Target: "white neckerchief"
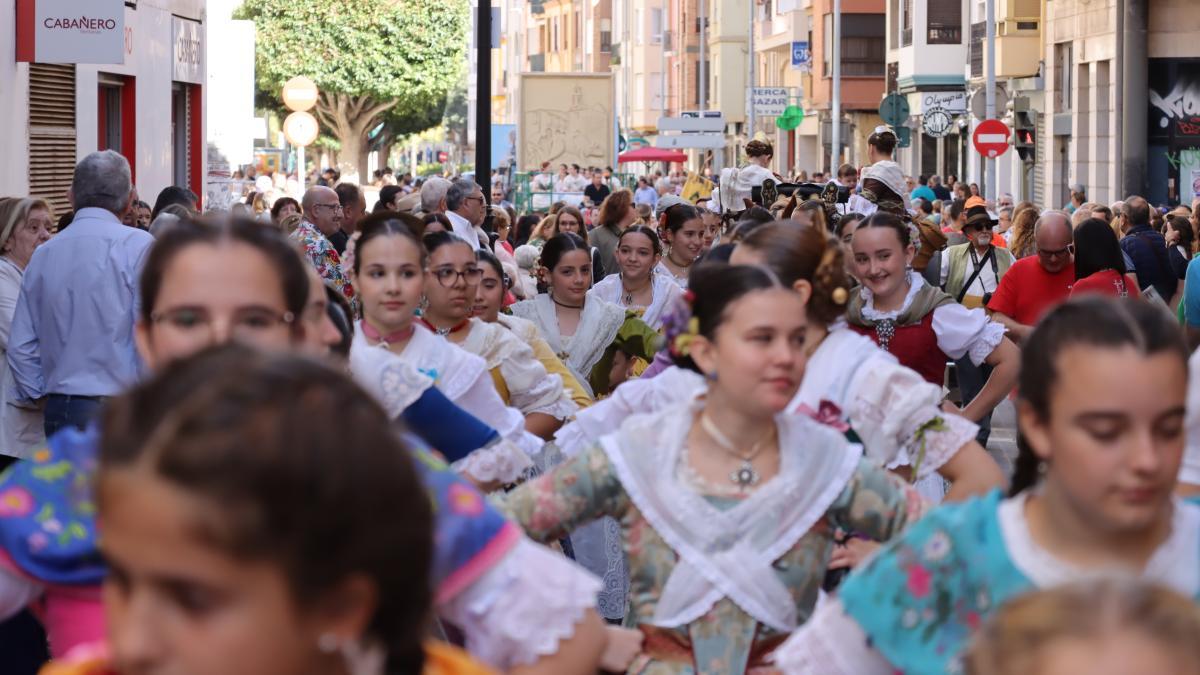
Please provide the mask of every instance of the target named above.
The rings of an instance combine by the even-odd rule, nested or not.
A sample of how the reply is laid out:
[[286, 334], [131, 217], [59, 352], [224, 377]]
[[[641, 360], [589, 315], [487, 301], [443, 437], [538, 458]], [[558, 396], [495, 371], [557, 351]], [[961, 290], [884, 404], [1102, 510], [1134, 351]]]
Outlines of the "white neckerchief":
[[688, 278], [686, 274], [682, 277], [675, 275], [673, 271], [666, 265], [665, 261], [661, 260], [655, 268], [655, 276], [662, 276], [673, 282], [683, 290], [687, 289]]
[[[389, 352], [433, 380], [436, 386], [451, 400], [456, 400], [463, 396], [486, 369], [486, 365], [483, 359], [455, 345], [421, 325], [414, 322], [412, 336], [400, 354]], [[352, 353], [356, 346], [371, 347], [360, 327], [356, 324], [355, 337], [352, 343]]]
[[821, 518], [846, 486], [861, 458], [861, 447], [850, 444], [837, 432], [805, 416], [781, 415], [776, 418], [781, 453], [779, 474], [732, 508], [723, 511], [710, 504], [703, 496], [684, 487], [676, 470], [693, 420], [704, 404], [699, 398], [655, 413], [629, 417], [620, 430], [600, 441], [627, 493], [652, 527], [679, 556], [656, 604], [652, 625], [680, 627], [700, 618], [726, 596], [756, 620], [782, 633], [797, 628], [796, 602], [771, 565], [785, 553]]
[[[663, 314], [670, 308], [674, 300], [681, 296], [682, 292], [673, 278], [662, 274], [656, 267], [651, 277], [652, 300], [643, 310], [642, 321], [656, 331], [661, 328]], [[605, 301], [626, 308], [633, 309], [623, 303], [624, 288], [620, 273], [616, 273], [607, 276], [594, 286], [591, 292]]]
[[625, 310], [589, 292], [574, 335], [567, 344], [559, 330], [555, 306], [548, 294], [541, 294], [532, 300], [523, 301], [513, 305], [512, 310], [516, 316], [533, 321], [541, 330], [543, 336], [552, 349], [575, 374], [581, 385], [587, 388], [588, 374], [615, 339], [625, 319]]
[[434, 386], [434, 380], [421, 372], [382, 345], [370, 345], [363, 334], [357, 323], [349, 357], [349, 366], [354, 379], [380, 402], [390, 417], [394, 419], [419, 398], [430, 387]]
[[1143, 579], [1163, 584], [1188, 597], [1196, 597], [1200, 592], [1200, 507], [1180, 499], [1175, 499], [1170, 534], [1153, 554], [1143, 570], [1133, 571], [1114, 568], [1084, 568], [1060, 559], [1037, 544], [1030, 531], [1025, 513], [1027, 492], [1000, 502], [997, 515], [1004, 545], [1013, 564], [1037, 587], [1046, 588], [1094, 577], [1135, 575]]

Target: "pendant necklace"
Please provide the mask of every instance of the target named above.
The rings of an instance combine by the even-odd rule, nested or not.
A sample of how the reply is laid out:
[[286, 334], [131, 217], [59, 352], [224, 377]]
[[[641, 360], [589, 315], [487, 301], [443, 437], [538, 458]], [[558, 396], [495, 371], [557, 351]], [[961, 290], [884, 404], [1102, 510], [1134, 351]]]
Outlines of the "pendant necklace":
[[630, 308], [633, 304], [634, 298], [634, 293], [644, 290], [645, 286], [634, 291], [629, 290], [622, 277], [621, 282], [624, 293], [622, 297], [623, 305]]
[[751, 446], [749, 455], [742, 455], [737, 450], [737, 446], [723, 433], [716, 426], [706, 414], [700, 414], [700, 423], [705, 432], [729, 455], [741, 461], [741, 466], [729, 474], [729, 480], [743, 490], [756, 486], [761, 481], [761, 476], [751, 463], [763, 450], [767, 445], [766, 441], [770, 438], [771, 433], [766, 434]]

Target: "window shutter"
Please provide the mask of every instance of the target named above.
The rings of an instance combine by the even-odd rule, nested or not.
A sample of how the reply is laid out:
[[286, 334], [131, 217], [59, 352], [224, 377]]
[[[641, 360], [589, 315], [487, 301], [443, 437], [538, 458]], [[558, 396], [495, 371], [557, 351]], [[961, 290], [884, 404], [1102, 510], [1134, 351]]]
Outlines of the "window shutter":
[[76, 73], [74, 65], [45, 64], [34, 63], [29, 66], [30, 93], [29, 98], [29, 196], [43, 199], [52, 205], [57, 217], [71, 210], [68, 195], [76, 162], [76, 95], [75, 91]]

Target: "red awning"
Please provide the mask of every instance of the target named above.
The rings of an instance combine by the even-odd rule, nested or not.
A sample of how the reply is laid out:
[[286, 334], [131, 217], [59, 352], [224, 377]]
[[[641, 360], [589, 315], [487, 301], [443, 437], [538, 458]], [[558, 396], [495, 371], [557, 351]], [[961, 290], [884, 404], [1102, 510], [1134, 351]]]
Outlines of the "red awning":
[[639, 162], [686, 162], [688, 158], [685, 152], [649, 147], [646, 147], [620, 154], [618, 158], [618, 163]]

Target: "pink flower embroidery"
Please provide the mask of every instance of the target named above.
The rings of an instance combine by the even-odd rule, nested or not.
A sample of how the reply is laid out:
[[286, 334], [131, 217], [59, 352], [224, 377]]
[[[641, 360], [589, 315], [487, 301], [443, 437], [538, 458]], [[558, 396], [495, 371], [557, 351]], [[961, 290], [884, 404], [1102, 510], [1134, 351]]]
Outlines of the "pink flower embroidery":
[[19, 487], [11, 487], [0, 494], [0, 517], [22, 517], [29, 514], [34, 509], [33, 497], [25, 488]]
[[463, 484], [456, 483], [451, 485], [448, 491], [449, 503], [452, 512], [458, 515], [469, 516], [477, 516], [483, 512], [483, 502], [481, 496], [475, 491]]
[[38, 552], [45, 548], [49, 544], [49, 540], [46, 534], [40, 531], [37, 531], [28, 536], [27, 542], [32, 552]]
[[932, 576], [928, 570], [919, 565], [913, 565], [908, 568], [907, 588], [911, 595], [916, 599], [920, 599], [929, 594], [930, 590]]
[[846, 433], [850, 427], [844, 422], [842, 412], [837, 405], [827, 400], [822, 400], [819, 405], [819, 409], [815, 411], [806, 404], [802, 404], [797, 407], [796, 412], [810, 417], [822, 424], [830, 427], [842, 433]]

